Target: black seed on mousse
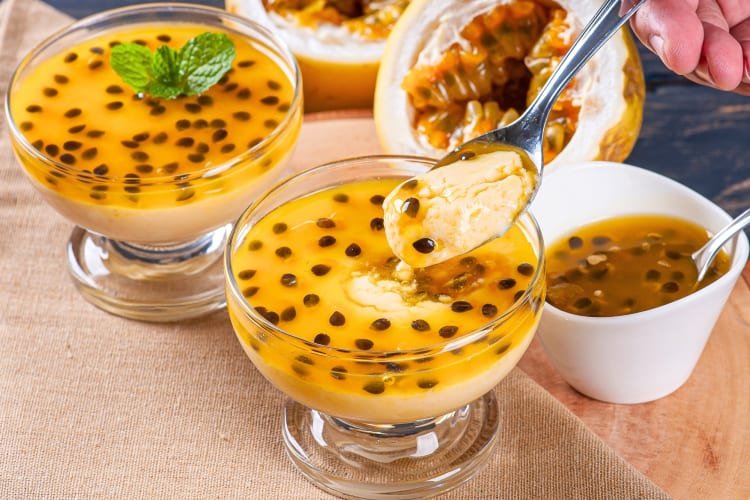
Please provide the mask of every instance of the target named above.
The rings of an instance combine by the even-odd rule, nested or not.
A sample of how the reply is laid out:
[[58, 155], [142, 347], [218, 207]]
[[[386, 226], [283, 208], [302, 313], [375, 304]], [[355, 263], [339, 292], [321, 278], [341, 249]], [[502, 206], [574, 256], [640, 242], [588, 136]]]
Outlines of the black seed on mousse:
[[212, 97], [204, 94], [205, 95], [201, 95], [197, 98], [198, 102], [201, 106], [209, 106], [213, 105], [214, 102]]
[[100, 60], [94, 60], [96, 61], [91, 61], [88, 65], [88, 66], [90, 70], [94, 70], [97, 69], [102, 66], [103, 62]]
[[238, 111], [240, 112], [236, 112], [232, 115], [236, 120], [241, 121], [249, 121], [251, 117], [250, 113], [243, 111]]
[[198, 119], [194, 121], [193, 120], [192, 127], [199, 130], [204, 129], [209, 127], [209, 123], [204, 119]]
[[250, 98], [252, 94], [251, 90], [248, 88], [244, 88], [239, 91], [238, 91], [236, 95], [238, 99], [240, 99], [245, 100]]
[[648, 271], [647, 272], [645, 277], [646, 281], [657, 281], [661, 278], [661, 274], [658, 270], [652, 269]]
[[35, 104], [27, 106], [26, 111], [30, 113], [37, 113], [42, 111], [42, 107], [38, 105]]
[[178, 139], [175, 144], [179, 147], [183, 147], [187, 148], [191, 147], [195, 144], [195, 140], [191, 137], [183, 137], [179, 139]]
[[63, 149], [67, 151], [74, 151], [80, 149], [81, 145], [83, 144], [77, 141], [67, 141], [63, 143]]
[[460, 154], [459, 159], [460, 160], [464, 161], [472, 158], [476, 156], [476, 153], [472, 151], [467, 151]]
[[39, 151], [41, 151], [44, 146], [44, 142], [41, 140], [37, 140], [32, 143], [32, 146]]
[[79, 108], [71, 108], [64, 113], [65, 118], [74, 118], [79, 116], [82, 114], [82, 110]]
[[383, 393], [385, 389], [385, 384], [381, 381], [372, 381], [365, 384], [363, 388], [366, 392], [377, 395]]
[[32, 122], [24, 121], [25, 122], [21, 122], [20, 126], [21, 130], [25, 131], [29, 131], [33, 129], [34, 125]]
[[501, 279], [498, 283], [498, 288], [502, 290], [510, 289], [516, 286], [517, 283], [515, 279], [511, 278], [504, 278], [506, 279]]
[[148, 160], [149, 159], [149, 155], [145, 152], [141, 151], [135, 151], [130, 155], [133, 160], [140, 162], [144, 162]]
[[66, 63], [70, 63], [76, 60], [78, 57], [77, 53], [73, 52], [69, 52], [64, 58], [64, 62]]
[[162, 42], [167, 43], [167, 42], [171, 41], [171, 36], [170, 36], [166, 34], [161, 34], [157, 36], [157, 39]]
[[223, 140], [227, 137], [228, 133], [226, 129], [217, 129], [212, 135], [212, 141], [215, 142], [219, 142]]
[[412, 320], [411, 326], [414, 330], [422, 332], [430, 330], [430, 326], [428, 322], [422, 319], [418, 319], [413, 321]]
[[213, 119], [210, 123], [210, 127], [217, 129], [224, 128], [226, 127], [226, 123], [224, 120], [220, 119]]
[[189, 154], [187, 158], [190, 162], [195, 163], [201, 163], [205, 161], [205, 157], [203, 154], [197, 153], [193, 153], [195, 154]]
[[517, 270], [521, 275], [525, 276], [529, 276], [533, 275], [534, 271], [534, 267], [531, 264], [527, 263], [522, 263], [517, 266]]
[[272, 311], [268, 311], [262, 314], [264, 318], [270, 322], [275, 325], [277, 325], [279, 321], [279, 316], [276, 312]]
[[76, 134], [80, 132], [85, 129], [86, 125], [85, 124], [81, 124], [69, 128], [68, 131], [71, 134]]
[[188, 120], [184, 119], [181, 119], [176, 122], [175, 121], [175, 126], [178, 131], [186, 130], [186, 129], [190, 128], [191, 124], [192, 123]]
[[140, 144], [135, 141], [129, 140], [123, 140], [122, 139], [121, 144], [127, 148], [134, 149], [138, 148]]
[[156, 134], [152, 140], [153, 144], [162, 144], [167, 141], [168, 137], [168, 136], [165, 132], [161, 132], [157, 134]]
[[113, 101], [106, 104], [106, 108], [110, 110], [117, 110], [121, 109], [124, 105], [121, 101]]
[[252, 240], [248, 245], [248, 249], [252, 251], [259, 250], [263, 245], [262, 241], [258, 240]]
[[164, 165], [159, 169], [162, 171], [168, 173], [173, 173], [177, 170], [179, 166], [177, 162], [171, 162]]
[[281, 222], [273, 225], [272, 230], [275, 234], [279, 234], [283, 233], [288, 229], [288, 225], [285, 223]]
[[105, 90], [107, 93], [112, 94], [120, 94], [124, 92], [123, 88], [121, 86], [117, 85], [109, 85]]
[[275, 91], [280, 90], [282, 86], [280, 83], [274, 80], [268, 80], [267, 83], [268, 88]]
[[340, 312], [338, 311], [334, 311], [329, 318], [329, 323], [333, 326], [341, 326], [345, 324], [346, 320], [345, 316]]
[[231, 92], [237, 89], [238, 85], [236, 82], [227, 83], [224, 89], [225, 92]]
[[661, 291], [669, 293], [674, 293], [678, 291], [679, 289], [679, 284], [673, 281], [669, 281], [669, 282], [664, 283], [661, 288]]
[[82, 158], [86, 160], [90, 160], [94, 158], [98, 153], [98, 149], [96, 147], [92, 147], [85, 150], [81, 153]]
[[350, 257], [355, 257], [361, 254], [361, 249], [359, 245], [355, 243], [351, 243], [345, 250], [345, 254]]
[[250, 279], [255, 276], [256, 272], [256, 270], [252, 269], [247, 269], [239, 272], [238, 275], [239, 279], [244, 280]]
[[318, 304], [319, 304], [320, 300], [319, 296], [315, 294], [308, 294], [303, 297], [303, 304], [308, 307], [312, 307]]
[[282, 311], [280, 317], [281, 320], [286, 321], [292, 321], [296, 316], [296, 310], [294, 306], [290, 306]]
[[381, 195], [374, 195], [369, 199], [370, 203], [371, 203], [377, 206], [381, 206], [385, 199], [385, 197]]
[[340, 203], [344, 203], [348, 202], [349, 198], [349, 196], [344, 193], [338, 193], [333, 196], [333, 200], [336, 202]]
[[58, 95], [58, 93], [57, 89], [49, 87], [47, 87], [42, 90], [43, 94], [47, 97], [54, 97]]
[[454, 336], [458, 331], [458, 326], [448, 325], [440, 328], [438, 334], [443, 338], [450, 338]]
[[280, 283], [284, 286], [289, 287], [293, 287], [297, 285], [297, 279], [295, 275], [290, 273], [286, 273], [281, 276]]
[[67, 153], [63, 153], [65, 154], [60, 155], [59, 160], [63, 163], [70, 165], [74, 165], [76, 161], [75, 156], [72, 155]]
[[429, 238], [422, 238], [415, 241], [412, 245], [417, 252], [424, 254], [428, 254], [434, 251], [436, 247], [435, 241]]
[[368, 350], [372, 348], [374, 344], [372, 340], [364, 338], [360, 338], [355, 340], [355, 345], [358, 349], [363, 350]]
[[332, 228], [336, 226], [335, 221], [329, 218], [320, 218], [316, 220], [316, 225], [321, 228]]
[[334, 245], [336, 242], [336, 238], [332, 236], [328, 235], [325, 235], [318, 240], [318, 245], [321, 247], [328, 247]]
[[184, 109], [188, 112], [193, 114], [197, 114], [201, 112], [203, 107], [199, 104], [195, 103], [185, 103], [184, 105]]
[[229, 143], [221, 146], [220, 152], [226, 154], [231, 152], [236, 148], [235, 144]]
[[199, 153], [204, 154], [210, 151], [210, 147], [205, 143], [200, 142], [196, 146], [196, 151]]
[[416, 179], [410, 179], [402, 184], [401, 188], [408, 190], [412, 190], [416, 188], [418, 184], [418, 180]]
[[89, 130], [86, 135], [91, 138], [98, 138], [104, 135], [105, 133], [104, 131], [98, 130]]
[[378, 318], [371, 323], [370, 328], [374, 330], [381, 331], [383, 331], [387, 329], [391, 326], [391, 322], [386, 318]]
[[423, 389], [430, 389], [434, 387], [439, 383], [436, 379], [420, 379], [417, 383], [418, 387], [422, 388]]
[[524, 295], [525, 291], [526, 290], [518, 290], [514, 295], [514, 301], [516, 301], [518, 300]]
[[402, 213], [403, 213], [413, 218], [416, 217], [420, 207], [420, 203], [418, 199], [413, 197], [409, 197], [411, 198], [406, 199], [403, 204], [401, 209]]
[[378, 217], [374, 217], [370, 222], [370, 227], [371, 229], [376, 231], [383, 230], [384, 226], [384, 222], [383, 218]]
[[281, 247], [280, 247], [275, 250], [275, 254], [279, 257], [284, 259], [289, 257], [292, 255], [292, 251], [289, 247], [283, 246]]
[[242, 292], [243, 294], [246, 298], [249, 298], [253, 296], [258, 292], [259, 288], [260, 287], [254, 286], [253, 286], [245, 288]]
[[277, 105], [279, 102], [279, 98], [276, 96], [267, 96], [265, 97], [264, 97], [260, 100], [262, 104], [269, 105]]
[[330, 271], [331, 267], [327, 265], [323, 264], [316, 264], [311, 268], [311, 272], [316, 276], [324, 276]]
[[328, 345], [330, 342], [330, 336], [324, 333], [320, 333], [315, 336], [315, 337], [313, 341], [314, 343], [322, 345]]
[[484, 304], [481, 309], [482, 315], [489, 318], [492, 317], [496, 316], [498, 312], [498, 307], [493, 304], [491, 304], [487, 303], [489, 304]]
[[580, 237], [576, 236], [574, 236], [568, 239], [568, 245], [570, 249], [578, 249], [582, 247], [583, 245], [583, 241]]
[[44, 149], [47, 154], [53, 157], [58, 155], [59, 153], [59, 148], [57, 145], [53, 144], [48, 144]]
[[472, 309], [473, 309], [473, 307], [469, 302], [465, 301], [456, 301], [451, 304], [451, 310], [454, 312], [460, 312], [458, 313], [466, 312]]

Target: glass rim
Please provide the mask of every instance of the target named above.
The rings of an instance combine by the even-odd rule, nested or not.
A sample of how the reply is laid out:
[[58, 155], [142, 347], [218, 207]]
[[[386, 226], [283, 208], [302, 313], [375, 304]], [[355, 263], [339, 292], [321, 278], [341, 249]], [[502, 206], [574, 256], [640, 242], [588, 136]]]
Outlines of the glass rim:
[[[345, 356], [365, 360], [356, 356], [383, 356], [392, 357], [396, 354], [400, 357], [420, 357], [453, 350], [471, 343], [486, 335], [520, 309], [522, 305], [531, 300], [532, 292], [544, 278], [545, 269], [544, 244], [541, 229], [531, 211], [525, 210], [519, 216], [515, 224], [524, 224], [537, 238], [538, 254], [534, 272], [524, 293], [510, 307], [497, 317], [463, 335], [454, 339], [448, 339], [414, 348], [402, 350], [374, 350], [352, 349], [320, 344], [300, 337], [273, 324], [255, 310], [242, 293], [233, 271], [232, 256], [234, 248], [247, 229], [246, 220], [272, 196], [287, 188], [294, 183], [300, 182], [310, 177], [338, 168], [351, 167], [372, 162], [409, 162], [427, 165], [434, 164], [435, 159], [420, 156], [381, 154], [340, 159], [325, 163], [297, 173], [268, 189], [251, 203], [243, 212], [233, 226], [228, 239], [224, 255], [224, 267], [227, 286], [235, 301], [242, 305], [241, 312], [266, 333], [272, 333], [282, 340], [301, 343], [315, 349], [319, 355], [328, 355], [334, 357]], [[295, 200], [326, 188], [318, 187], [288, 200]], [[271, 212], [273, 208], [261, 216], [261, 219]]]
[[[77, 31], [89, 30], [94, 33], [101, 28], [99, 24], [108, 22], [126, 16], [160, 13], [175, 16], [181, 14], [191, 14], [203, 15], [214, 21], [236, 23], [252, 33], [244, 33], [229, 25], [225, 29], [229, 32], [246, 36], [259, 35], [251, 38], [272, 50], [283, 59], [291, 73], [294, 91], [289, 109], [274, 130], [255, 145], [220, 163], [186, 172], [187, 180], [195, 180], [230, 170], [236, 166], [257, 155], [271, 144], [287, 130], [294, 116], [302, 111], [301, 72], [298, 61], [285, 41], [264, 25], [213, 6], [172, 2], [157, 2], [115, 8], [95, 13], [75, 21], [50, 35], [30, 49], [12, 71], [4, 101], [4, 108], [10, 136], [23, 149], [24, 153], [67, 176], [85, 176], [88, 182], [128, 186], [132, 184], [126, 179], [117, 179], [107, 175], [98, 175], [61, 162], [44, 154], [34, 147], [20, 130], [11, 111], [12, 89], [23, 80], [19, 80], [22, 72], [35, 57], [51, 47], [62, 38]], [[153, 185], [174, 185], [174, 175], [166, 174], [148, 178], [148, 182]], [[147, 24], [160, 21], [145, 18], [133, 24]], [[129, 25], [124, 23], [115, 28]]]

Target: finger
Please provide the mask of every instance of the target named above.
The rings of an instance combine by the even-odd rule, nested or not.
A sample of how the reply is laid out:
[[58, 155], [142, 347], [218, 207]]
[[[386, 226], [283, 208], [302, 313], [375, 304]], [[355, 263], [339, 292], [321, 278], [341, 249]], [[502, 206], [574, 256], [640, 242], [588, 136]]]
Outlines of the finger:
[[683, 75], [693, 72], [697, 66], [700, 60], [703, 41], [703, 26], [696, 13], [698, 6], [698, 0], [662, 0], [648, 2], [631, 18], [631, 26], [638, 39], [658, 56], [668, 68], [677, 73]]
[[746, 0], [716, 0], [720, 7], [721, 11], [724, 15], [729, 27], [732, 28], [750, 18], [750, 3]]
[[744, 65], [744, 72], [743, 83], [750, 84], [750, 16], [746, 20], [736, 25], [731, 29], [730, 33], [738, 42], [742, 48]]
[[711, 82], [720, 90], [735, 90], [740, 84], [745, 74], [745, 60], [743, 56], [743, 49], [739, 42], [726, 29], [714, 25], [709, 22], [703, 22], [704, 40], [701, 60], [695, 72], [698, 76]]

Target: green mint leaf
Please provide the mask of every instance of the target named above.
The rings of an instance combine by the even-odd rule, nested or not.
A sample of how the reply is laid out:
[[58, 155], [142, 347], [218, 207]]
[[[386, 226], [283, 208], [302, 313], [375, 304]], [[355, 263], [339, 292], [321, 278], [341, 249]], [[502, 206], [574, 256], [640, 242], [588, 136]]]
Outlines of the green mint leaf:
[[152, 78], [150, 71], [150, 63], [152, 55], [149, 49], [138, 44], [129, 43], [116, 45], [112, 49], [110, 61], [111, 66], [120, 77], [137, 92], [144, 92]]
[[203, 33], [188, 41], [180, 51], [180, 72], [183, 78], [184, 86], [189, 95], [200, 94], [220, 80], [230, 68], [236, 54], [234, 45], [226, 35], [213, 33]]
[[188, 41], [179, 51], [162, 44], [153, 54], [147, 48], [135, 43], [123, 43], [113, 47], [110, 62], [113, 69], [121, 78], [137, 92], [150, 94], [155, 97], [175, 98], [181, 95], [194, 95], [202, 93], [219, 81], [230, 68], [236, 55], [235, 48], [231, 40], [224, 34], [211, 33], [205, 32]]

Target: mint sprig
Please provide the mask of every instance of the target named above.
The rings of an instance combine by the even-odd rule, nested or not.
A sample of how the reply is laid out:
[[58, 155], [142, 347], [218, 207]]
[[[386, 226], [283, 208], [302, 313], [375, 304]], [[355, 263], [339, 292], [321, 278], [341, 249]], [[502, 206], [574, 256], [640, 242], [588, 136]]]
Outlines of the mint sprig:
[[147, 48], [137, 43], [121, 43], [112, 48], [110, 63], [115, 72], [138, 93], [147, 93], [154, 97], [173, 98], [182, 95], [196, 95], [202, 93], [219, 81], [230, 68], [236, 55], [234, 44], [225, 34], [205, 32], [191, 39], [178, 51], [163, 44], [153, 53]]

